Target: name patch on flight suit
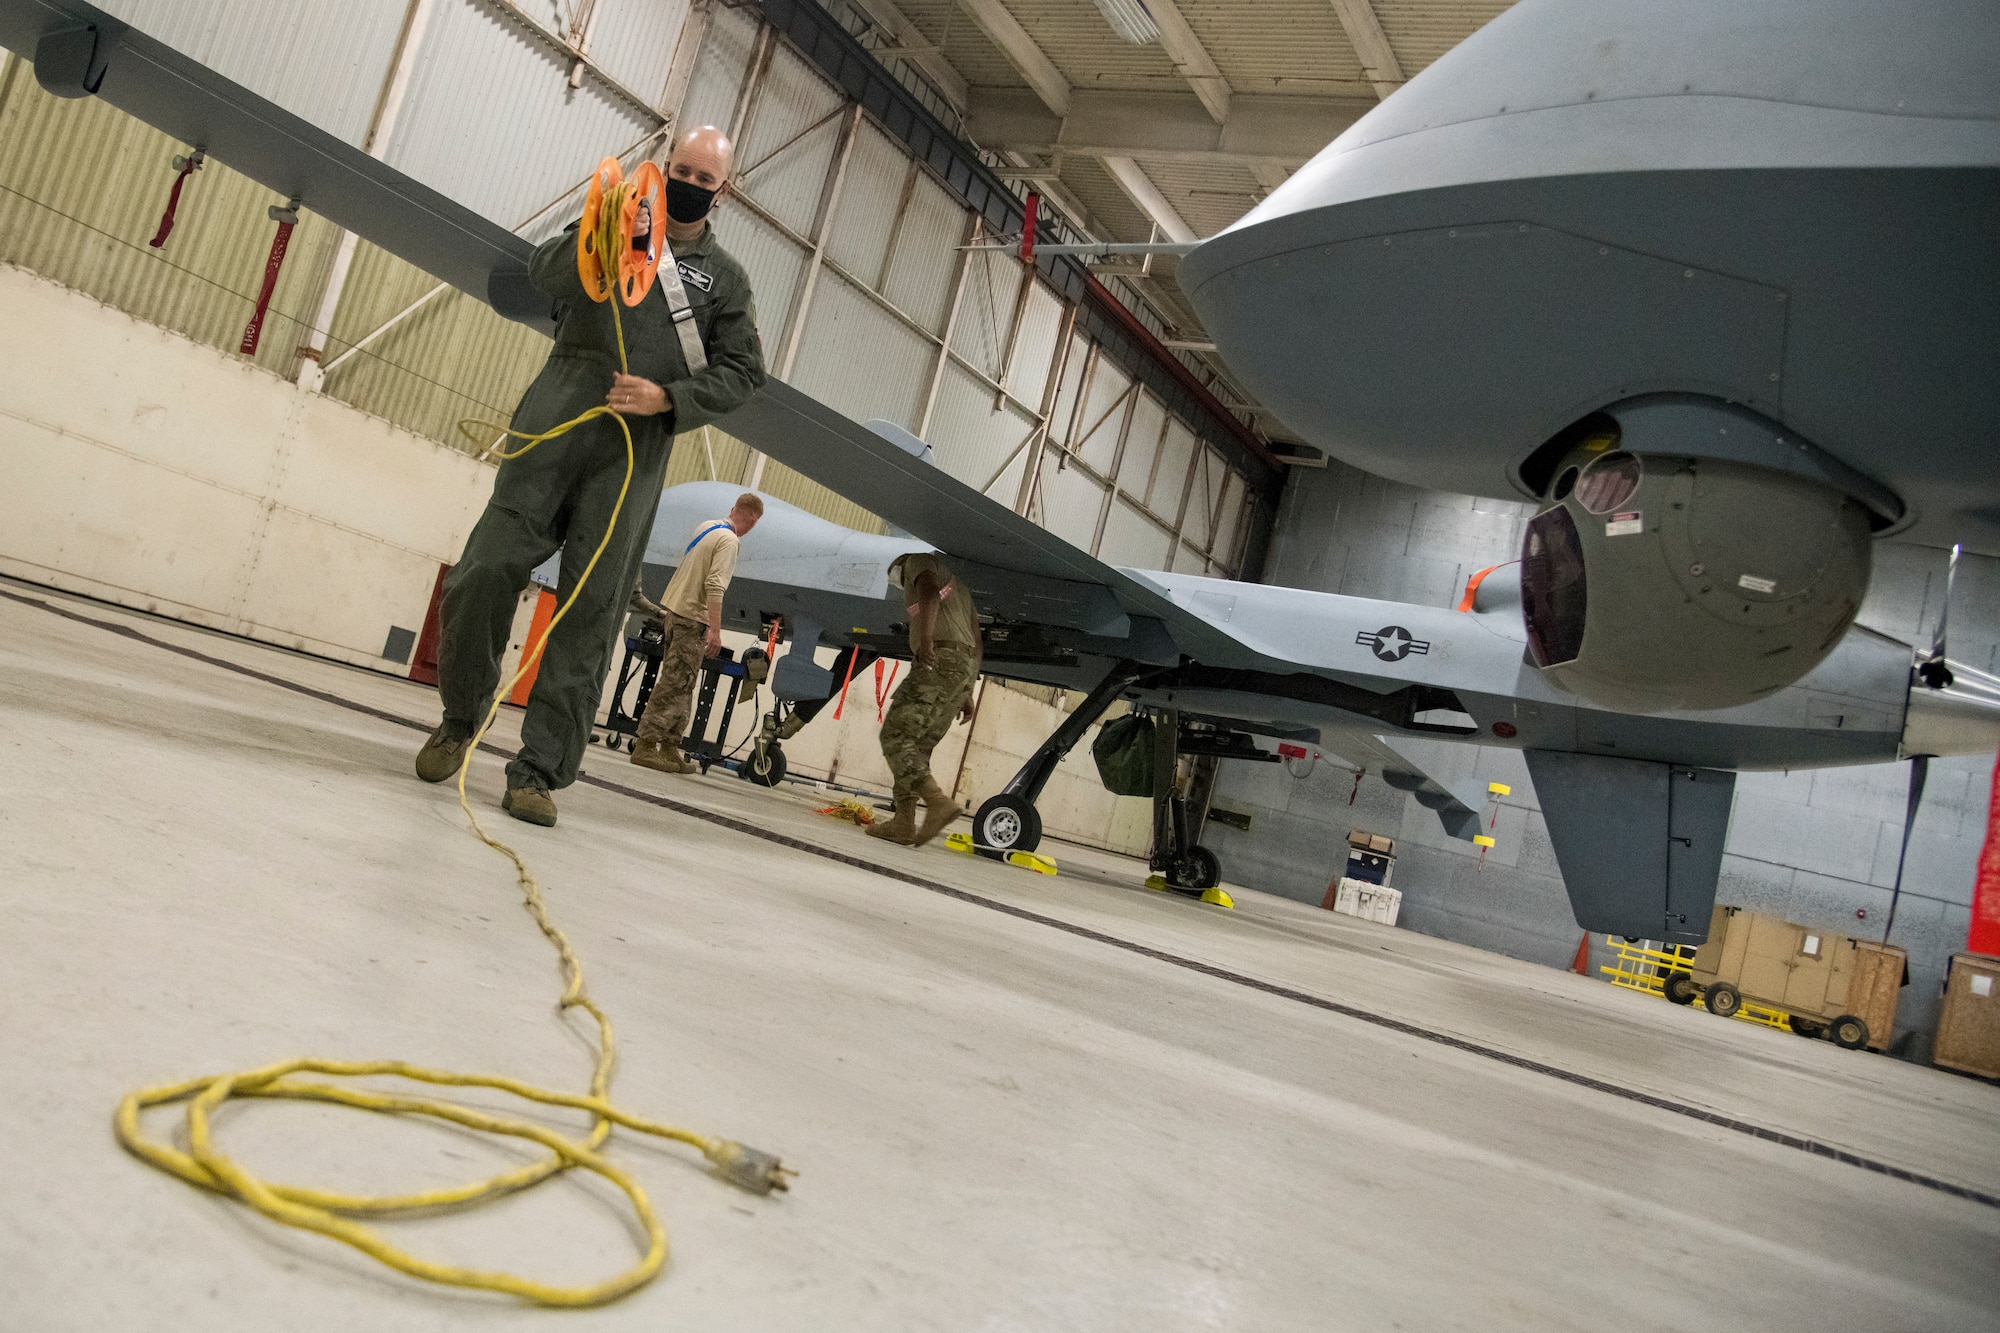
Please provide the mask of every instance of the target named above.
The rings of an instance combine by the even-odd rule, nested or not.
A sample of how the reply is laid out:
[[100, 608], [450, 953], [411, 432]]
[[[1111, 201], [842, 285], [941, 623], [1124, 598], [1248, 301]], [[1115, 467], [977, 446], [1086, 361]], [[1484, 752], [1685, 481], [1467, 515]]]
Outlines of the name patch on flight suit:
[[677, 268], [684, 282], [701, 290], [706, 293], [711, 291], [714, 279], [710, 274], [694, 267], [685, 261], [677, 261]]

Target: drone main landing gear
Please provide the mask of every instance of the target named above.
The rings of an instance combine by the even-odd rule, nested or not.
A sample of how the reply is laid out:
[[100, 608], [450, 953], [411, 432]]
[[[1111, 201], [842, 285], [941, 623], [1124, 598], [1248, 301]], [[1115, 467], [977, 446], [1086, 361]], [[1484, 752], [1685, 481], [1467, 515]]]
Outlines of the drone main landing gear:
[[[1042, 836], [1042, 822], [1035, 803], [1060, 762], [1127, 688], [1146, 673], [1147, 668], [1120, 661], [995, 797], [983, 803], [973, 817], [974, 850], [989, 857], [1003, 858], [1010, 852], [1035, 850]], [[1149, 885], [1200, 897], [1219, 905], [1232, 905], [1220, 888], [1220, 864], [1213, 852], [1192, 842], [1189, 805], [1178, 784], [1180, 720], [1172, 710], [1159, 714], [1154, 731], [1153, 850], [1149, 865], [1156, 873]]]
[[1188, 803], [1178, 784], [1180, 721], [1178, 711], [1164, 710], [1156, 715], [1153, 744], [1153, 849], [1148, 863], [1165, 889], [1208, 899], [1208, 893], [1218, 893], [1221, 876], [1219, 861], [1212, 851], [1192, 841]]
[[1036, 850], [1042, 835], [1042, 822], [1035, 803], [1061, 761], [1129, 686], [1147, 670], [1130, 662], [1119, 662], [998, 793], [982, 804], [973, 816], [974, 849], [987, 856], [1002, 859], [1010, 852]]

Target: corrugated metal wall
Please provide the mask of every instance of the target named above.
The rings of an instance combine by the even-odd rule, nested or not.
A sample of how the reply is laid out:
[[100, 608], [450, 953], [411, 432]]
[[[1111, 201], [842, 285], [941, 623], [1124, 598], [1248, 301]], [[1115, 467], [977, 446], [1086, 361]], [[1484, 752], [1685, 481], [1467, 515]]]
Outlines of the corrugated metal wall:
[[602, 156], [627, 149], [657, 129], [661, 121], [588, 80], [574, 90], [568, 84], [570, 64], [545, 42], [525, 33], [521, 22], [474, 0], [437, 0], [416, 71], [384, 160], [486, 217], [512, 228], [584, 179]]
[[[885, 418], [925, 435], [944, 469], [1118, 563], [1232, 572], [1239, 556], [1243, 483], [1150, 393], [1065, 331], [1071, 311], [1005, 252], [963, 250], [976, 237], [964, 204], [867, 119], [853, 126], [841, 93], [785, 41], [762, 35], [754, 8], [710, 7], [681, 122], [727, 125], [739, 140], [739, 194], [717, 213], [717, 235], [752, 275], [766, 351], [775, 368], [795, 341], [790, 380], [856, 419]], [[385, 150], [395, 166], [532, 239], [555, 233], [573, 213], [578, 186], [605, 152], [657, 149], [663, 96], [692, 0], [598, 0], [585, 51], [626, 94], [592, 74], [575, 87], [556, 7], [494, 0], [434, 0], [407, 97]], [[219, 348], [233, 349], [247, 320], [274, 225], [263, 215], [274, 196], [213, 163], [190, 183], [179, 226], [163, 255], [146, 248], [181, 147], [101, 104], [49, 99], [16, 60], [0, 96], [0, 255]], [[540, 364], [546, 340], [363, 242], [328, 333], [325, 393], [461, 449], [460, 418], [504, 418]], [[119, 16], [357, 143], [364, 142], [412, 0], [116, 0]], [[823, 516], [863, 528], [880, 527], [862, 508], [755, 455], [740, 442], [711, 430], [682, 443], [669, 477], [747, 480]], [[295, 235], [256, 361], [290, 377], [340, 234], [308, 212]], [[816, 258], [814, 227], [835, 172], [842, 186]]]
[[[174, 173], [170, 160], [185, 148], [103, 102], [57, 100], [41, 90], [27, 61], [9, 54], [0, 81], [0, 260], [30, 269], [142, 318], [223, 350], [235, 351], [251, 315], [276, 227], [265, 211], [285, 201], [270, 191], [213, 163], [190, 178], [175, 227], [163, 249], [150, 248]], [[295, 230], [255, 361], [282, 374], [289, 371], [305, 325], [296, 313], [315, 299], [338, 232], [323, 221], [307, 215]]]
[[657, 108], [664, 109], [664, 96], [677, 41], [690, 10], [689, 0], [596, 0], [586, 47], [587, 53], [606, 73]]
[[364, 141], [402, 26], [408, 0], [98, 0], [99, 7], [260, 95], [282, 105], [316, 125], [358, 146]]

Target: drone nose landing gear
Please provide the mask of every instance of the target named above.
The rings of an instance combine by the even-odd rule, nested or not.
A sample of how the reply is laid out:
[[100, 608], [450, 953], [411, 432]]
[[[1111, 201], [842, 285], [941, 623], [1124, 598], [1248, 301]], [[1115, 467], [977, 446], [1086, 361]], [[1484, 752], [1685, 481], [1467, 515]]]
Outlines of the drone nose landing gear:
[[780, 712], [786, 708], [783, 700], [777, 700], [762, 719], [750, 752], [742, 761], [738, 771], [739, 777], [761, 786], [772, 787], [782, 781], [787, 771], [787, 761], [780, 743], [782, 717]]

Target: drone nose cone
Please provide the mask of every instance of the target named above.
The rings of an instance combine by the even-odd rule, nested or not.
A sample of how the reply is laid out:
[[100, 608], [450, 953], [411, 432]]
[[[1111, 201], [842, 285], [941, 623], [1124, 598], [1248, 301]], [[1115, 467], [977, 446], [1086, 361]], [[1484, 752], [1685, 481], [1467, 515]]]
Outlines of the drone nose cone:
[[[1916, 755], [1946, 756], [1990, 753], [2000, 747], [2000, 678], [1952, 660], [1943, 663], [1950, 681], [1935, 688], [1913, 674], [1901, 748], [1904, 757]], [[1933, 680], [1941, 673], [1931, 672]]]

